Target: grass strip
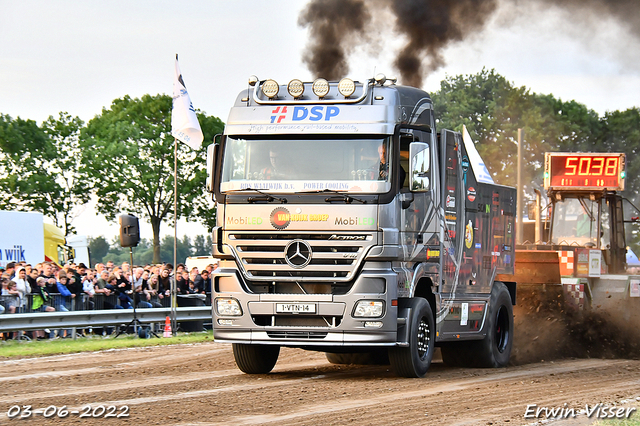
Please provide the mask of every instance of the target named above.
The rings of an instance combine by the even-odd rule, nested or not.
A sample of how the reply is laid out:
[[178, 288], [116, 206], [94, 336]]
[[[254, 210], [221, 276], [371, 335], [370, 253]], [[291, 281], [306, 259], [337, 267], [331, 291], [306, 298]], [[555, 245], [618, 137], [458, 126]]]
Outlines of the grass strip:
[[145, 340], [135, 335], [121, 335], [117, 339], [112, 336], [106, 338], [99, 335], [84, 337], [79, 337], [75, 340], [69, 338], [61, 339], [26, 341], [10, 340], [0, 341], [0, 359], [20, 358], [96, 351], [112, 349], [156, 346], [178, 344], [213, 342], [213, 331], [208, 332], [180, 333], [175, 337], [163, 338], [160, 332], [160, 338], [151, 337]]

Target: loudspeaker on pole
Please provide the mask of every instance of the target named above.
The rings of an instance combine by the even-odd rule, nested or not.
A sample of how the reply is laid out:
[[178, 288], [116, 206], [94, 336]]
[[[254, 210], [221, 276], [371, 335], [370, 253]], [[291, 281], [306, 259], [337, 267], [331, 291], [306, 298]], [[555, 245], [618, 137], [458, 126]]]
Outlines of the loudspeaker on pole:
[[119, 216], [120, 232], [120, 243], [121, 247], [136, 247], [140, 241], [139, 224], [137, 217], [129, 214], [123, 214]]

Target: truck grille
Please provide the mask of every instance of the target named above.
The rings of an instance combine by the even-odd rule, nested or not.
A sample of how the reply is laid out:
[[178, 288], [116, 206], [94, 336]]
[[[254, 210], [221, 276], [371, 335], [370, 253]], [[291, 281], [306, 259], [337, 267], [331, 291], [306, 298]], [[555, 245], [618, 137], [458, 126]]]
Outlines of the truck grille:
[[[276, 279], [283, 281], [330, 281], [335, 282], [351, 280], [355, 271], [360, 264], [368, 248], [375, 244], [375, 234], [367, 233], [313, 233], [303, 234], [253, 233], [249, 234], [235, 232], [228, 234], [227, 240], [234, 250], [244, 275], [248, 280], [261, 281], [272, 281]], [[308, 244], [311, 250], [311, 259], [304, 267], [294, 268], [285, 259], [285, 251], [288, 245], [295, 240], [300, 240]]]
[[306, 331], [267, 331], [267, 335], [271, 338], [278, 339], [323, 339], [327, 336], [328, 332]]

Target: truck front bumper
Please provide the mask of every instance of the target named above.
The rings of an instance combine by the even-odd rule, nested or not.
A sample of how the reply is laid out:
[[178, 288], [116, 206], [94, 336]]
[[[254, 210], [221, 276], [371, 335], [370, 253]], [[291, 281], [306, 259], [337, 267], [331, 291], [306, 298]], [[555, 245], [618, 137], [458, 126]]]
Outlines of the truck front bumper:
[[[392, 346], [396, 344], [397, 334], [397, 275], [389, 269], [378, 269], [374, 266], [371, 270], [364, 269], [346, 294], [301, 294], [250, 293], [242, 283], [240, 273], [235, 269], [222, 269], [216, 275], [214, 283], [213, 306], [213, 319], [214, 337], [217, 342], [234, 343], [269, 344], [285, 346]], [[358, 303], [382, 302], [382, 315], [374, 317], [363, 317], [355, 315], [355, 309]], [[241, 315], [223, 315], [218, 311], [217, 300], [236, 300], [241, 310]], [[308, 308], [309, 312], [301, 311], [297, 313], [283, 312], [284, 308], [292, 307]]]

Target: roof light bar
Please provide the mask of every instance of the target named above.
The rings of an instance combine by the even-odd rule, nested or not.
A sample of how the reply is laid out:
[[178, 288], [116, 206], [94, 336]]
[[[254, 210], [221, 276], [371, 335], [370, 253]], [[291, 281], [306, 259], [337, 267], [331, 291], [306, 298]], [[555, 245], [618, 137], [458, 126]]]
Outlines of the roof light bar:
[[329, 92], [329, 84], [327, 80], [322, 78], [319, 78], [314, 81], [312, 85], [312, 89], [315, 95], [319, 97], [320, 98], [324, 98]]
[[289, 82], [287, 89], [290, 95], [295, 98], [299, 98], [303, 95], [304, 91], [304, 85], [302, 81], [298, 79], [294, 79]]
[[338, 90], [340, 94], [341, 94], [346, 98], [350, 97], [355, 91], [355, 87], [356, 89], [355, 83], [352, 79], [348, 78], [344, 78], [339, 82], [338, 86]]
[[279, 86], [277, 82], [274, 80], [270, 79], [265, 81], [262, 85], [262, 93], [270, 99], [272, 99], [276, 97], [279, 91]]

